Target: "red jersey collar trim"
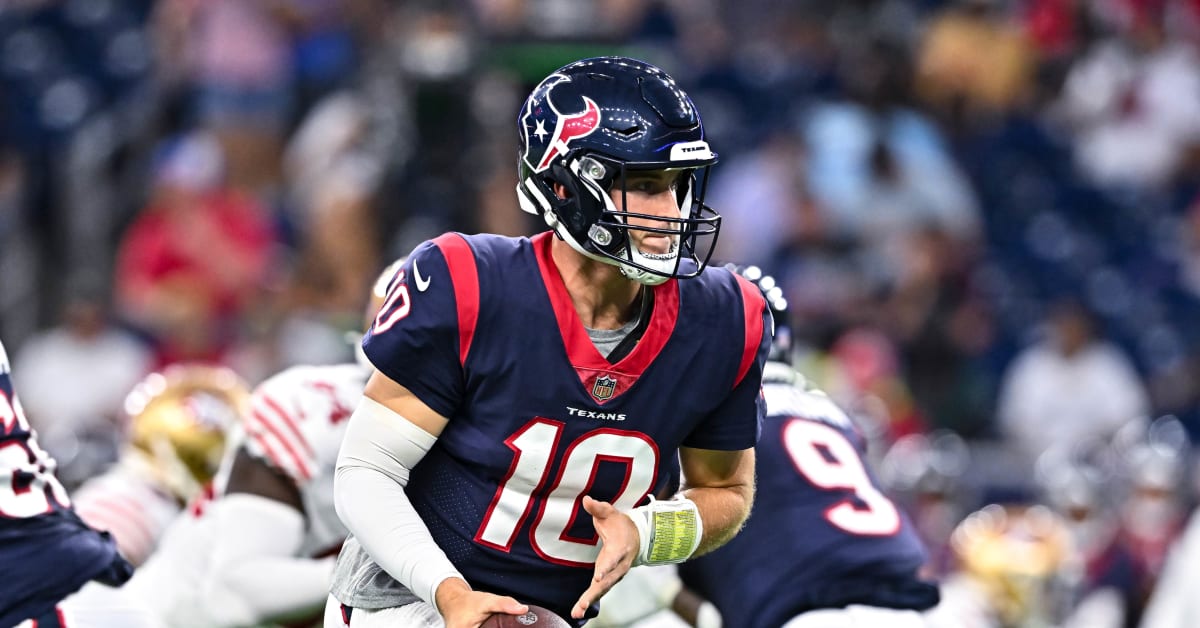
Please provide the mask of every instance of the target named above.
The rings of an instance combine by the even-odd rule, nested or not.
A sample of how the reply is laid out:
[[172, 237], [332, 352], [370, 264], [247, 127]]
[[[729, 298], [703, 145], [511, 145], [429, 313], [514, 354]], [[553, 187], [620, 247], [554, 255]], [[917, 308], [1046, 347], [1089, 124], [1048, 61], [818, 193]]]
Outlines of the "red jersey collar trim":
[[579, 376], [581, 383], [597, 403], [603, 404], [617, 397], [634, 384], [661, 352], [674, 330], [679, 311], [679, 288], [677, 279], [672, 279], [651, 288], [654, 292], [654, 303], [650, 321], [642, 337], [632, 351], [617, 363], [611, 364], [594, 346], [574, 307], [573, 303], [551, 254], [554, 232], [544, 232], [531, 238], [535, 255], [568, 358]]

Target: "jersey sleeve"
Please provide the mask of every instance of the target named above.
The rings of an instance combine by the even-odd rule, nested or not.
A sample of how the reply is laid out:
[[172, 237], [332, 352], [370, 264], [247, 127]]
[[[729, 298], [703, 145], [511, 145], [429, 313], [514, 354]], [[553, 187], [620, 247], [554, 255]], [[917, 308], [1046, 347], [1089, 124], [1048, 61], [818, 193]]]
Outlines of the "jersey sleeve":
[[764, 299], [758, 289], [740, 277], [735, 277], [740, 288], [743, 338], [736, 377], [731, 391], [718, 406], [682, 443], [687, 447], [718, 450], [740, 450], [752, 447], [757, 443], [761, 430], [761, 424], [766, 414], [766, 405], [762, 390], [762, 376], [772, 338], [772, 318]]
[[86, 482], [80, 487], [74, 501], [77, 513], [90, 527], [109, 532], [115, 540], [122, 555], [134, 565], [139, 567], [154, 552], [163, 533], [180, 509], [167, 497], [116, 472], [111, 471]]
[[253, 392], [248, 415], [244, 420], [245, 437], [243, 447], [253, 457], [266, 463], [284, 473], [301, 486], [311, 480], [320, 468], [321, 462], [305, 424], [315, 414], [320, 412], [319, 399], [313, 399], [319, 391], [311, 389], [298, 369], [290, 369], [265, 380]]
[[408, 389], [430, 408], [444, 417], [453, 416], [464, 395], [464, 367], [479, 309], [478, 277], [473, 254], [465, 239], [457, 234], [447, 234], [419, 246], [409, 257], [390, 284], [387, 297], [363, 342], [364, 352], [374, 367], [384, 375]]

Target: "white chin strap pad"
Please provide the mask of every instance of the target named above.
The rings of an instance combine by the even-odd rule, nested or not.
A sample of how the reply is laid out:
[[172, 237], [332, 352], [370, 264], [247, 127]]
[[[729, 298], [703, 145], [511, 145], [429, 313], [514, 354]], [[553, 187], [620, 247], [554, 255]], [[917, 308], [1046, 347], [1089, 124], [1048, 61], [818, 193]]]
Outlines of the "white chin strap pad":
[[624, 276], [646, 285], [658, 285], [665, 282], [675, 270], [679, 251], [678, 242], [678, 237], [676, 236], [669, 253], [650, 257], [641, 252], [637, 246], [631, 245], [630, 250], [633, 262], [657, 271], [663, 274], [657, 274], [641, 270], [629, 265], [620, 264]]

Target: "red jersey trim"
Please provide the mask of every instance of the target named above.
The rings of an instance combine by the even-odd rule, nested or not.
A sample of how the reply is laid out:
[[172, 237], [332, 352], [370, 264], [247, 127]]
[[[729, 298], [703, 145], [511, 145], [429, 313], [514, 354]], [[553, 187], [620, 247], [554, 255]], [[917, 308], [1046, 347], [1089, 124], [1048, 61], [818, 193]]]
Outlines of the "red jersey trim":
[[[537, 261], [555, 316], [568, 359], [575, 369], [582, 385], [600, 405], [619, 396], [631, 387], [657, 357], [665, 346], [675, 328], [678, 317], [680, 300], [678, 280], [672, 279], [651, 288], [654, 292], [654, 305], [650, 321], [642, 337], [633, 350], [616, 364], [611, 363], [596, 349], [579, 317], [551, 255], [551, 247], [554, 236], [552, 232], [544, 232], [531, 238]], [[616, 381], [605, 397], [595, 395], [598, 380], [606, 377]]]
[[742, 356], [734, 386], [736, 388], [742, 381], [756, 357], [763, 336], [763, 313], [766, 307], [766, 302], [760, 290], [740, 275], [734, 274], [741, 290], [745, 322], [745, 336]]
[[441, 250], [449, 269], [454, 290], [458, 319], [460, 364], [465, 364], [477, 325], [480, 306], [480, 298], [478, 274], [475, 258], [470, 246], [461, 234], [447, 233], [434, 239], [433, 243]]
[[[269, 395], [264, 393], [261, 398], [265, 404], [275, 415], [279, 417], [284, 425], [297, 443], [303, 448], [310, 458], [315, 458], [316, 454], [312, 446], [301, 432], [297, 422], [290, 414], [283, 409], [282, 405]], [[265, 413], [261, 418], [266, 419]]]
[[[296, 449], [275, 424], [265, 417], [261, 411], [254, 409], [251, 413], [251, 422], [248, 427], [251, 437], [261, 444], [273, 462], [282, 468], [286, 468], [286, 459], [279, 455], [277, 450], [270, 446], [265, 437], [269, 433], [282, 447], [300, 475], [302, 480], [308, 481], [313, 475], [305, 459]], [[255, 429], [260, 426], [266, 430]]]

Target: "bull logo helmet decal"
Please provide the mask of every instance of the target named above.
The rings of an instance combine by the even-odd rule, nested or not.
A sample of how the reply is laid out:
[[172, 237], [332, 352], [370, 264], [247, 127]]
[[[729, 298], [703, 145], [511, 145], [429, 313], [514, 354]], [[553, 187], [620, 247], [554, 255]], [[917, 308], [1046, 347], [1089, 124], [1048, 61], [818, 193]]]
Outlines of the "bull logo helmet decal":
[[[599, 128], [601, 119], [600, 109], [596, 102], [589, 97], [583, 96], [584, 109], [580, 112], [564, 114], [558, 111], [548, 93], [558, 84], [570, 79], [564, 78], [548, 85], [545, 103], [550, 111], [541, 106], [528, 109], [523, 116], [524, 131], [528, 141], [532, 135], [537, 138], [537, 142], [526, 141], [530, 151], [523, 157], [536, 173], [545, 170], [555, 158], [567, 153], [572, 140], [587, 136]], [[536, 145], [544, 141], [547, 134], [550, 139], [545, 145], [544, 153], [535, 165], [533, 159]], [[547, 121], [555, 125], [552, 133], [546, 129]], [[534, 99], [530, 99], [531, 106]]]

